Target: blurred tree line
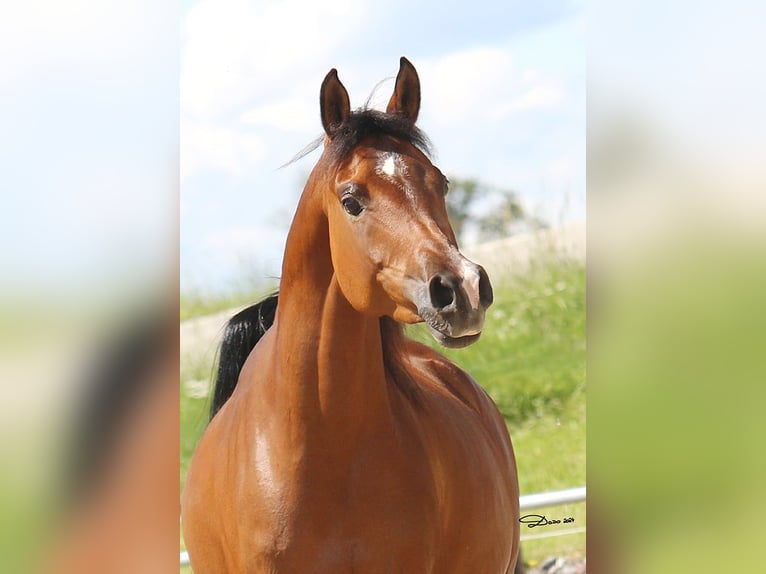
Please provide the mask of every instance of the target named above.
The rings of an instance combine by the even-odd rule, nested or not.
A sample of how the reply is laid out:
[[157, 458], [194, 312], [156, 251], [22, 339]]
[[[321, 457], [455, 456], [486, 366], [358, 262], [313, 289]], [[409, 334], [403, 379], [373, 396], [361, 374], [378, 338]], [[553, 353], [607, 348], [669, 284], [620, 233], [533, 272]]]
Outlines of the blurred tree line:
[[488, 185], [474, 178], [462, 178], [450, 175], [450, 183], [446, 201], [449, 218], [456, 235], [461, 242], [483, 242], [506, 237], [516, 234], [549, 227], [547, 223], [539, 217], [529, 213], [524, 207], [517, 193], [513, 190], [503, 189]]

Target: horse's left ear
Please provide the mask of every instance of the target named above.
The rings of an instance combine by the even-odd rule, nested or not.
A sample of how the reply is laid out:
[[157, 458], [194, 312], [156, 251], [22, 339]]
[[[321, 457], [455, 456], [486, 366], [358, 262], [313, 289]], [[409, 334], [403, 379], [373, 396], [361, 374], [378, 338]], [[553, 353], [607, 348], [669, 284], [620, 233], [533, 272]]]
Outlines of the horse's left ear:
[[320, 91], [320, 109], [322, 124], [326, 134], [332, 138], [340, 125], [344, 123], [350, 116], [350, 101], [347, 91], [337, 76], [337, 71], [334, 67], [326, 76], [322, 84]]
[[394, 92], [387, 106], [386, 112], [404, 117], [415, 123], [419, 112], [421, 96], [419, 77], [413, 65], [404, 57], [400, 57], [400, 68], [396, 80]]

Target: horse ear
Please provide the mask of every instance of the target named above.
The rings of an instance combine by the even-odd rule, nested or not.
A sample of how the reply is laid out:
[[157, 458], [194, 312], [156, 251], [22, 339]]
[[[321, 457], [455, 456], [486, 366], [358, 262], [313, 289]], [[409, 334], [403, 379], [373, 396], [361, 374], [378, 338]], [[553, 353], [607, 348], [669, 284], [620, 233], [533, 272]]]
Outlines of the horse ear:
[[400, 68], [396, 80], [394, 92], [387, 106], [386, 112], [404, 117], [415, 123], [419, 112], [421, 96], [419, 77], [413, 65], [404, 57], [400, 57]]
[[334, 67], [326, 76], [321, 86], [320, 93], [320, 107], [322, 124], [327, 135], [331, 137], [334, 135], [340, 125], [348, 119], [350, 115], [350, 101], [347, 91], [338, 78], [337, 71]]

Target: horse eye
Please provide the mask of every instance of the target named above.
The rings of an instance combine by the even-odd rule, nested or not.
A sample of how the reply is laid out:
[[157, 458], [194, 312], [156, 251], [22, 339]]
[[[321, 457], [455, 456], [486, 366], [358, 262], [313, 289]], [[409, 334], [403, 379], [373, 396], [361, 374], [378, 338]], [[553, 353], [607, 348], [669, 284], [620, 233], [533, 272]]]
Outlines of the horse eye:
[[358, 216], [363, 210], [363, 208], [359, 201], [350, 195], [347, 195], [342, 198], [341, 202], [343, 207], [346, 212], [353, 216]]

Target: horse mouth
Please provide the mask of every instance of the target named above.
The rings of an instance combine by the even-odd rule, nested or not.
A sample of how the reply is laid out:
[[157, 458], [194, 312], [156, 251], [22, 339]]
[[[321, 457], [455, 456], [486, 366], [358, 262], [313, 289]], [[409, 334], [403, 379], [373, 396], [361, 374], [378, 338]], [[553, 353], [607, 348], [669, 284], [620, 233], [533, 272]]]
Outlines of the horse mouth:
[[478, 341], [481, 335], [481, 329], [459, 329], [456, 333], [454, 326], [440, 314], [426, 308], [419, 309], [419, 316], [428, 326], [431, 334], [438, 343], [445, 347], [454, 349], [466, 347]]
[[449, 335], [429, 325], [429, 329], [435, 340], [445, 347], [454, 349], [466, 347], [478, 341], [481, 335], [481, 332], [473, 334], [455, 337]]

